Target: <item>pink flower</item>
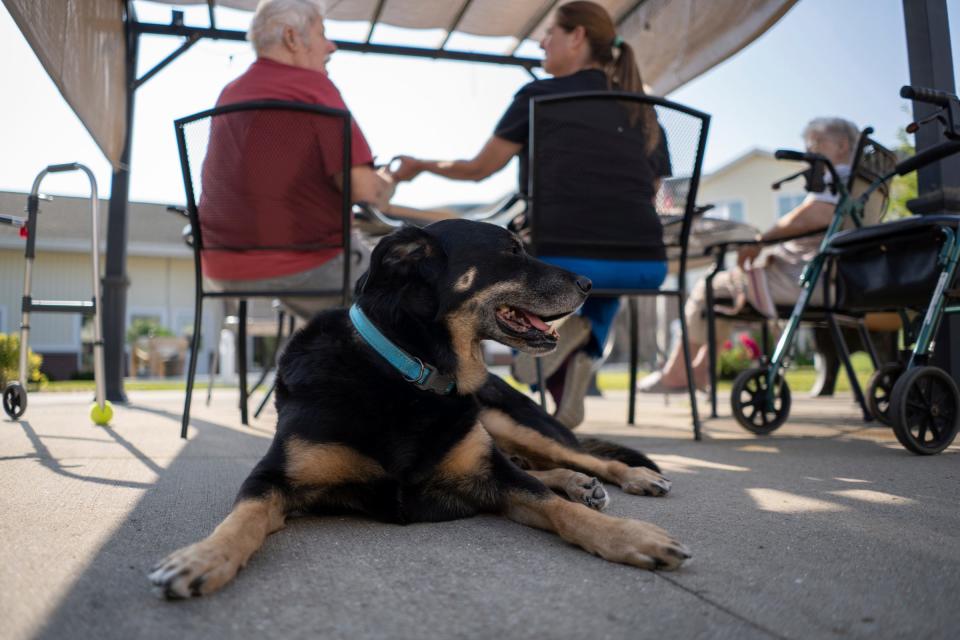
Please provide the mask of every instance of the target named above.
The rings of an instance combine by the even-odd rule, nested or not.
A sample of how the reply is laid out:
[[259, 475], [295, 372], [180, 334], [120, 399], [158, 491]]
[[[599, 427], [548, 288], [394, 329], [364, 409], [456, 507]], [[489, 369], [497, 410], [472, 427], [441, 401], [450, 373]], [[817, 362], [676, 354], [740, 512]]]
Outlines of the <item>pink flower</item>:
[[739, 336], [739, 341], [746, 351], [751, 360], [755, 360], [761, 358], [761, 353], [758, 343], [748, 334], [744, 333]]
[[722, 346], [722, 350], [727, 351], [731, 349], [732, 349], [732, 343], [729, 339], [724, 342]]

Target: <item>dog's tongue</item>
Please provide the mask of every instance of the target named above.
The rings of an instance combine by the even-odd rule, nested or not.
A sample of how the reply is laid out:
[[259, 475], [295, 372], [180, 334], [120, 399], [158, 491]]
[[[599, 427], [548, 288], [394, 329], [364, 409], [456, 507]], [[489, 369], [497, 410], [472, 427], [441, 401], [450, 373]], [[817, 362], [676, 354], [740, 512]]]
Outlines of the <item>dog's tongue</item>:
[[540, 317], [525, 310], [520, 310], [534, 328], [544, 332], [548, 332], [550, 328]]

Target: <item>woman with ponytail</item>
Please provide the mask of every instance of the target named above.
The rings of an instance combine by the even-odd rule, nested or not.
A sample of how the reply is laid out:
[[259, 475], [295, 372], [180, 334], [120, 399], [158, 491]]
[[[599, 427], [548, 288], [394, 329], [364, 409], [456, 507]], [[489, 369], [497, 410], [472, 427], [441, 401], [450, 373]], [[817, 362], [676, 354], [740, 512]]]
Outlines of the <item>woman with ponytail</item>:
[[[594, 91], [644, 92], [633, 49], [617, 33], [612, 19], [603, 7], [591, 1], [574, 1], [559, 6], [540, 45], [545, 53], [543, 69], [553, 77], [534, 81], [521, 88], [497, 125], [494, 134], [473, 159], [449, 161], [424, 160], [402, 155], [394, 179], [408, 181], [424, 171], [452, 179], [480, 181], [503, 168], [515, 156], [519, 156], [521, 193], [526, 190], [530, 99], [537, 96]], [[657, 288], [665, 277], [667, 269], [660, 222], [653, 203], [662, 177], [670, 176], [670, 163], [662, 130], [651, 106], [637, 107], [627, 107], [629, 124], [643, 132], [644, 154], [635, 171], [639, 183], [630, 191], [645, 194], [644, 203], [626, 202], [622, 208], [629, 211], [601, 231], [607, 236], [640, 240], [631, 250], [612, 252], [599, 246], [595, 252], [578, 251], [576, 258], [561, 253], [537, 257], [590, 278], [598, 288]], [[588, 299], [578, 315], [569, 319], [559, 328], [560, 340], [557, 350], [541, 359], [543, 371], [558, 407], [555, 417], [571, 429], [583, 422], [584, 400], [593, 369], [600, 359], [620, 303], [617, 299]], [[512, 372], [519, 381], [532, 384], [536, 379], [534, 358], [520, 353]], [[595, 213], [572, 202], [568, 211], [551, 213], [581, 222]], [[577, 186], [589, 195], [595, 193], [588, 179], [580, 179]]]

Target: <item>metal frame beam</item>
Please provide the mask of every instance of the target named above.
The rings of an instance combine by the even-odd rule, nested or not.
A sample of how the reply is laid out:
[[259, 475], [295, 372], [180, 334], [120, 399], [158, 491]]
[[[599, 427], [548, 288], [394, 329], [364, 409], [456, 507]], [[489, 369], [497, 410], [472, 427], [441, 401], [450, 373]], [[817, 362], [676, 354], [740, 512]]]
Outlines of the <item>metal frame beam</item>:
[[[345, 51], [437, 59], [497, 64], [523, 67], [529, 69], [540, 67], [543, 61], [535, 58], [525, 58], [508, 55], [501, 55], [394, 45], [388, 45], [349, 41], [334, 41], [338, 48]], [[191, 27], [185, 25], [148, 23], [136, 21], [130, 25], [135, 34], [163, 35], [185, 37], [207, 38], [234, 41], [246, 41], [246, 32], [242, 31], [213, 28]]]
[[543, 9], [534, 16], [524, 27], [511, 54], [512, 56], [518, 50], [523, 43], [532, 33], [536, 28], [556, 7], [560, 0], [550, 0]]
[[466, 13], [472, 2], [472, 0], [465, 0], [459, 11], [450, 25], [444, 38], [438, 46], [437, 48], [441, 50], [444, 49], [451, 36], [456, 30]]
[[[903, 0], [910, 80], [911, 85], [955, 93], [954, 68], [951, 47], [946, 0]], [[930, 362], [944, 369], [960, 383], [960, 316], [951, 315], [944, 319], [936, 339], [937, 346]], [[960, 158], [953, 156], [918, 171], [918, 194], [924, 194], [948, 186], [960, 186]], [[915, 137], [917, 151], [922, 151], [942, 141], [941, 133], [937, 128], [928, 126], [920, 129]], [[913, 117], [917, 122], [937, 109], [933, 105], [915, 102], [913, 106]]]
[[622, 26], [627, 19], [648, 0], [637, 0], [634, 4], [620, 15], [615, 21], [616, 26], [618, 27]]

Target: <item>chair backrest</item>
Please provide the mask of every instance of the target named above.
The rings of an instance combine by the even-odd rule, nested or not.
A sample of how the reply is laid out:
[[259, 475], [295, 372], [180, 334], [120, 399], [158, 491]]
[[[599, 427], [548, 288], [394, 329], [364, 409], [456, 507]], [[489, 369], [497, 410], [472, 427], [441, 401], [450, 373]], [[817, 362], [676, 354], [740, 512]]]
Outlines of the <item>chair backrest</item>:
[[[531, 100], [528, 187], [528, 214], [533, 252], [543, 255], [549, 253], [616, 257], [637, 248], [650, 249], [667, 246], [681, 246], [681, 270], [685, 264], [687, 243], [693, 218], [710, 116], [664, 99], [640, 94], [609, 91], [576, 93], [538, 97]], [[660, 140], [651, 150], [646, 114], [652, 108], [660, 131], [653, 134]], [[663, 235], [663, 226], [680, 223], [680, 233]]]
[[[867, 128], [861, 133], [851, 165], [851, 172], [847, 182], [847, 188], [851, 197], [858, 197], [864, 193], [868, 186], [878, 178], [891, 172], [898, 161], [895, 153], [869, 137], [873, 129]], [[890, 185], [887, 183], [872, 193], [865, 205], [863, 213], [863, 226], [871, 226], [879, 223], [887, 209], [890, 193], [889, 189]], [[855, 226], [852, 220], [847, 219], [841, 229], [849, 229]]]
[[[351, 118], [348, 112], [315, 105], [274, 101], [257, 101], [222, 106], [176, 120], [175, 125], [198, 271], [198, 284], [201, 255], [217, 252], [252, 254], [259, 252], [328, 252], [339, 249], [349, 253], [350, 219]], [[348, 288], [349, 276], [345, 268], [344, 289]], [[337, 186], [335, 177], [343, 181]]]

